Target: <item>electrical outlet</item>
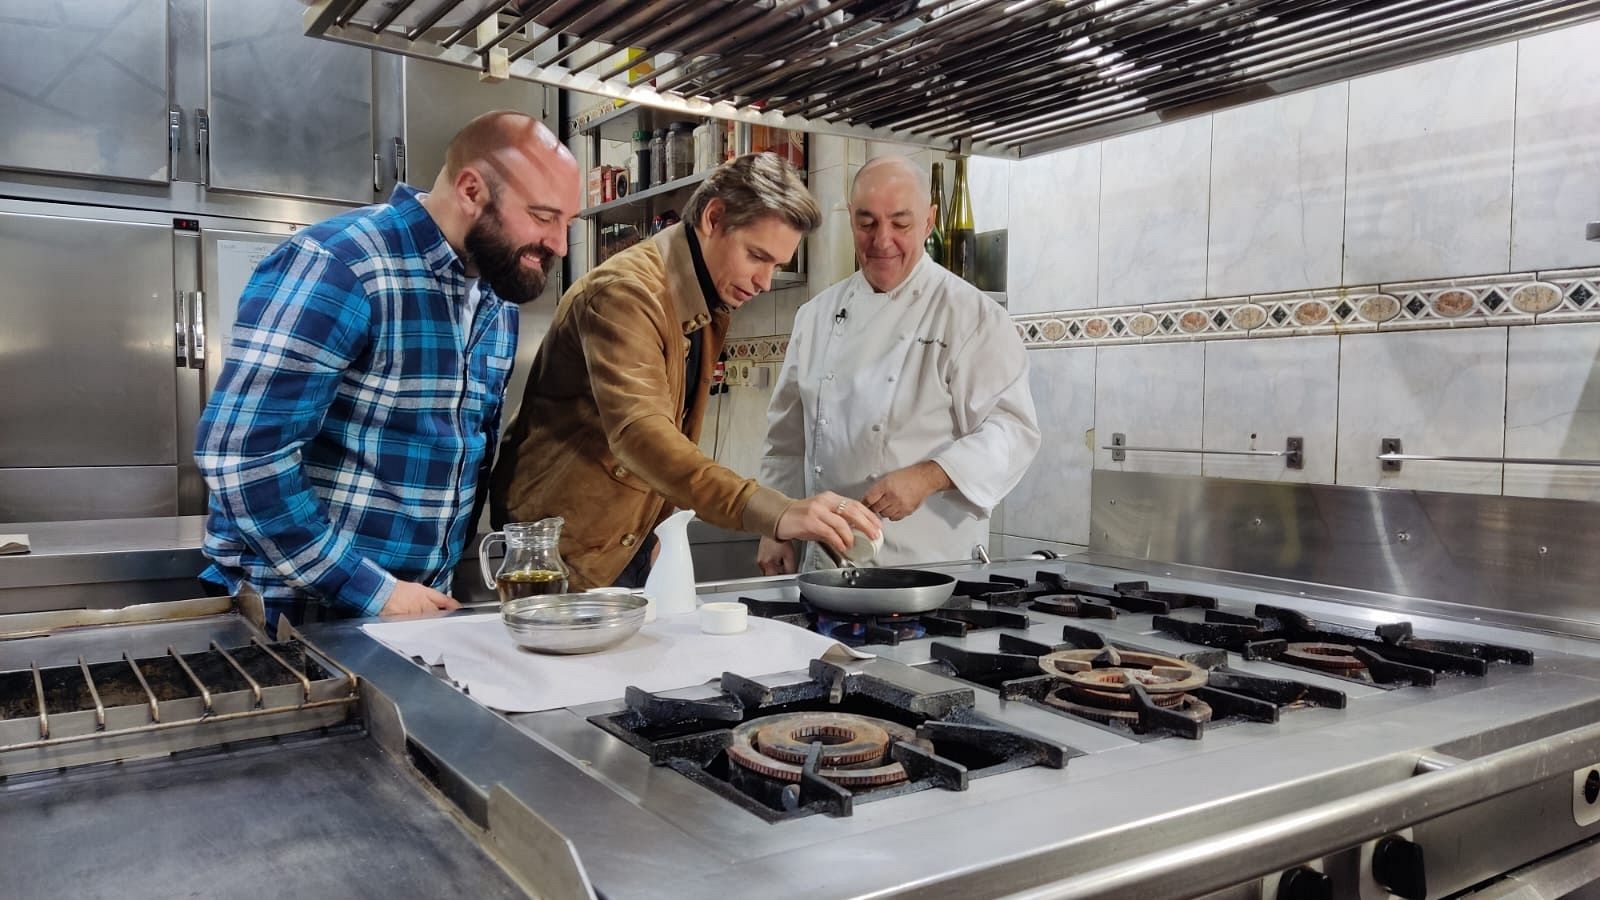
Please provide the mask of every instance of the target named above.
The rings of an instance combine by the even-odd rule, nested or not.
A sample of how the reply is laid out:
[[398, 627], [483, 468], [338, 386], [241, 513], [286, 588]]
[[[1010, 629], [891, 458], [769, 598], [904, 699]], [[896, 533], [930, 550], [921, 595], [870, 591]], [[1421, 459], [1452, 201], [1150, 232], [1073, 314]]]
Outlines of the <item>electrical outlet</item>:
[[772, 384], [772, 367], [764, 364], [756, 364], [751, 367], [748, 375], [747, 384], [753, 387], [765, 389]]

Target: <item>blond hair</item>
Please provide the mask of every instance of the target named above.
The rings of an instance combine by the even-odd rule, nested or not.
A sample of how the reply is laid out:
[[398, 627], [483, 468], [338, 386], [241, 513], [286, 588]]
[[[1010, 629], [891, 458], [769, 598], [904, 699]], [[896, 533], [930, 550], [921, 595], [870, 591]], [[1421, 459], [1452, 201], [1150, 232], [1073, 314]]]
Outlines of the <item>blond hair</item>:
[[767, 216], [775, 216], [802, 233], [810, 233], [821, 223], [821, 210], [794, 167], [776, 154], [764, 153], [743, 155], [715, 169], [695, 191], [687, 203], [685, 220], [692, 225], [698, 224], [705, 209], [714, 198], [723, 201], [725, 212], [721, 227], [725, 230], [733, 230], [753, 223]]

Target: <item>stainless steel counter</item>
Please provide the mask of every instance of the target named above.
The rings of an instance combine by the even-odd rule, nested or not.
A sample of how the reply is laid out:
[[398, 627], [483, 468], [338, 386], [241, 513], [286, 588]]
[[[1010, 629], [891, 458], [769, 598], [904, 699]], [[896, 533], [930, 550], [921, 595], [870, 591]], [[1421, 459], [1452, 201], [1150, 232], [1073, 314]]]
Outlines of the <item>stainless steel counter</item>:
[[[1461, 640], [1491, 640], [1535, 651], [1533, 667], [1494, 667], [1487, 676], [1447, 678], [1434, 687], [1387, 690], [1233, 657], [1228, 664], [1245, 671], [1338, 687], [1350, 696], [1347, 708], [1290, 709], [1277, 723], [1238, 723], [1208, 731], [1203, 740], [1142, 739], [977, 690], [978, 714], [1084, 752], [1064, 769], [1030, 768], [975, 781], [963, 792], [932, 790], [860, 805], [848, 819], [821, 815], [768, 824], [594, 726], [587, 717], [623, 710], [621, 701], [507, 717], [479, 707], [434, 674], [375, 644], [354, 621], [318, 626], [312, 637], [398, 707], [409, 744], [425, 755], [449, 795], [474, 817], [489, 820], [495, 788], [502, 788], [569, 841], [578, 864], [599, 894], [615, 897], [712, 897], [749, 895], [827, 897], [864, 896], [972, 897], [1028, 892], [1030, 896], [1259, 896], [1265, 882], [1289, 866], [1308, 862], [1342, 874], [1337, 896], [1369, 896], [1373, 841], [1387, 833], [1410, 833], [1429, 852], [1430, 894], [1458, 890], [1600, 833], [1572, 819], [1572, 770], [1600, 762], [1600, 653], [1591, 642], [1413, 615], [1418, 633]], [[1202, 591], [1237, 604], [1276, 603], [1334, 622], [1367, 627], [1399, 618], [1391, 613], [1243, 587], [1195, 582], [1068, 560], [966, 567], [962, 576], [1027, 575], [1046, 565], [1090, 583], [1146, 577], [1158, 588]], [[924, 669], [933, 639], [904, 642], [850, 668], [907, 686], [967, 686]], [[1176, 653], [1196, 649], [1153, 632], [1148, 614], [1091, 624], [1109, 639]], [[785, 579], [706, 587], [708, 596], [778, 599], [793, 586]], [[1060, 641], [1063, 624], [1089, 624], [1032, 612], [1024, 637], [1044, 643]], [[949, 640], [971, 649], [995, 649], [997, 633], [979, 632]], [[805, 673], [747, 673], [768, 686], [805, 679]], [[710, 697], [713, 686], [669, 692], [673, 697]], [[1512, 832], [1493, 823], [1527, 822]]]
[[0, 557], [0, 614], [54, 609], [111, 608], [133, 604], [184, 599], [199, 595], [197, 576], [207, 564], [201, 550], [204, 516], [186, 516], [4, 524], [5, 532], [28, 534], [32, 548], [29, 554]]

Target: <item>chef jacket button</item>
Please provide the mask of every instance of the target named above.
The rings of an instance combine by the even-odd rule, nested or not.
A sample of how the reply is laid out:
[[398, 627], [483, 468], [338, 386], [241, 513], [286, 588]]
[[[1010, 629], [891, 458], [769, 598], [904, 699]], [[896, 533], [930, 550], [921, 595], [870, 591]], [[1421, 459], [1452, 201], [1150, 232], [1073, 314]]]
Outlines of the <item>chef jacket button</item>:
[[818, 425], [823, 426], [827, 425], [827, 418], [818, 418]]
[[876, 432], [880, 432], [882, 430], [882, 426], [878, 424], [872, 425], [872, 431]]
[[813, 470], [815, 474], [820, 474], [824, 471], [821, 466], [814, 466]]
[[635, 535], [631, 533], [627, 533], [622, 536], [621, 541], [622, 546], [627, 547], [631, 547], [636, 543], [637, 539]]
[[830, 381], [834, 380], [834, 372], [828, 372], [825, 377], [825, 381]]
[[875, 480], [879, 478], [879, 474], [875, 472], [871, 472], [873, 473], [869, 473], [869, 478]]
[[621, 465], [618, 465], [613, 468], [612, 473], [616, 478], [624, 478], [628, 473], [626, 468]]
[[887, 379], [890, 382], [894, 382], [897, 378], [893, 375], [889, 375]]

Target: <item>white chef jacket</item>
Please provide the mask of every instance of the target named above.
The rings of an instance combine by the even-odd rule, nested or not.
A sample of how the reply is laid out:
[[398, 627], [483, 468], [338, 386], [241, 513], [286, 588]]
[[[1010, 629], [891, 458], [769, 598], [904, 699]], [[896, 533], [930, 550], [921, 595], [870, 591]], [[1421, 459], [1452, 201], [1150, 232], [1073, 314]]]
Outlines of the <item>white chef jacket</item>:
[[[768, 412], [768, 431], [759, 480], [796, 498], [829, 489], [858, 500], [881, 475], [931, 458], [947, 472], [956, 490], [931, 494], [920, 508], [899, 522], [884, 521], [884, 543], [873, 564], [888, 566], [970, 558], [976, 545], [989, 543], [989, 512], [1019, 481], [1040, 446], [1040, 434], [1029, 386], [1027, 353], [1008, 315], [998, 304], [924, 255], [903, 283], [889, 293], [877, 293], [859, 272], [817, 295], [799, 309]], [[814, 546], [807, 556], [806, 569], [827, 563]]]

